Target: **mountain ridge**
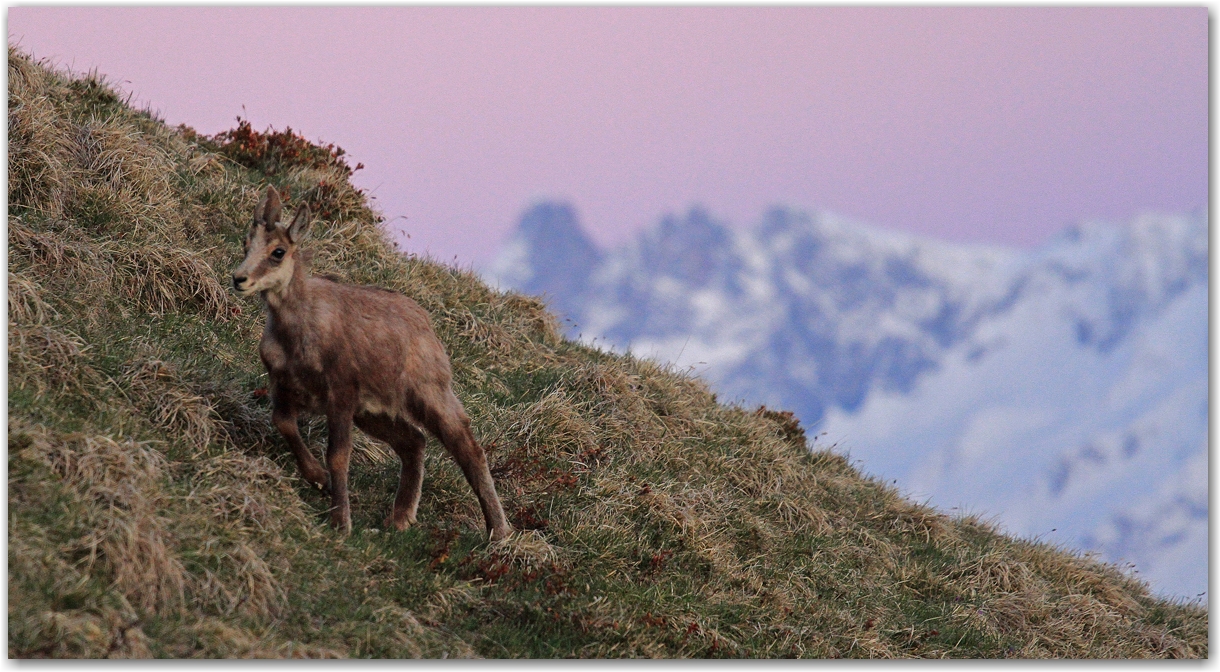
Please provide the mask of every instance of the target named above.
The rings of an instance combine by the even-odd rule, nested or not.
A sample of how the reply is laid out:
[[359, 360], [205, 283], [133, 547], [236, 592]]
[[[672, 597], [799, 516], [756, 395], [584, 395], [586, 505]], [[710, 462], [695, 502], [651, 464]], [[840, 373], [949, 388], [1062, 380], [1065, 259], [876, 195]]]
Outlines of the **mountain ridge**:
[[[1124, 388], [1093, 387], [1096, 402], [1085, 411], [1066, 389], [1051, 396], [1083, 416], [1102, 412], [1104, 396], [1149, 387], [1123, 406], [1104, 411], [1109, 423], [1084, 423], [1096, 437], [1056, 421], [1063, 445], [1039, 444], [1051, 457], [1030, 459], [1029, 468], [1041, 474], [1016, 498], [1033, 498], [1036, 489], [1050, 502], [1061, 500], [1070, 474], [1082, 475], [1093, 443], [1134, 440], [1139, 417], [1179, 385], [1149, 368], [1133, 365], [1126, 343], [1155, 325], [1163, 312], [1186, 300], [1194, 309], [1176, 313], [1175, 324], [1206, 336], [1207, 216], [1142, 214], [1119, 226], [1094, 221], [1072, 226], [1038, 249], [1023, 251], [984, 245], [948, 243], [866, 226], [835, 215], [775, 208], [753, 229], [733, 230], [694, 208], [683, 221], [670, 216], [631, 243], [607, 252], [577, 296], [541, 283], [507, 284], [519, 289], [561, 298], [574, 324], [568, 334], [694, 368], [727, 397], [793, 409], [803, 421], [862, 460], [861, 466], [945, 507], [963, 504], [989, 511], [1021, 534], [1040, 534], [1056, 528], [1055, 540], [1104, 552], [1111, 561], [1130, 561], [1131, 543], [1101, 542], [1134, 513], [1114, 508], [1123, 499], [1116, 491], [1109, 522], [1072, 523], [1048, 512], [1040, 518], [1019, 515], [1022, 505], [953, 483], [969, 476], [952, 474], [955, 457], [941, 449], [961, 441], [1008, 445], [995, 431], [1048, 422], [1062, 412], [1038, 397], [1046, 394], [1020, 382], [1032, 372], [1047, 369], [1040, 384], [1047, 390], [1061, 389], [1062, 371], [1079, 369], [1077, 375], [1108, 380], [1107, 367], [1129, 372]], [[1196, 389], [1207, 366], [1207, 353], [1195, 347], [1167, 354]], [[1160, 481], [1174, 480], [1187, 455], [1175, 447], [1175, 461], [1157, 466], [1143, 482], [1126, 482], [1137, 494], [1150, 495]], [[1180, 577], [1157, 581], [1191, 597], [1207, 589], [1205, 571], [1179, 563]], [[1205, 444], [1206, 419], [1187, 414], [1180, 419], [1190, 430], [1192, 446]], [[1168, 450], [1180, 441], [1163, 432], [1147, 446]], [[972, 401], [951, 408], [940, 400], [961, 396], [969, 388]], [[1144, 568], [1157, 564], [1145, 550], [1135, 553]], [[512, 240], [521, 251], [533, 244], [519, 232]], [[510, 265], [503, 257], [488, 272], [494, 277]], [[1024, 390], [1022, 399], [1001, 399], [1009, 388]], [[659, 253], [687, 255], [684, 260], [653, 259]], [[1187, 296], [1202, 287], [1204, 308]], [[682, 263], [700, 269], [699, 276], [682, 272]], [[664, 245], [691, 230], [704, 233]], [[715, 255], [700, 247], [708, 244], [721, 246]], [[998, 357], [1006, 362], [1000, 369], [988, 363]], [[1024, 347], [1022, 360], [1007, 354]], [[982, 425], [985, 412], [996, 419]]]

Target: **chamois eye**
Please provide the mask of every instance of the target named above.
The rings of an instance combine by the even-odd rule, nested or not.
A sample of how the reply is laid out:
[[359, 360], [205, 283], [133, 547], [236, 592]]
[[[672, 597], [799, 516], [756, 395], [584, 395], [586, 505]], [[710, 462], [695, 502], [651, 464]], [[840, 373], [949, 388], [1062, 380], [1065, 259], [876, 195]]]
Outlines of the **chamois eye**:
[[271, 254], [272, 257], [277, 260], [281, 260], [285, 256], [286, 252], [283, 248], [276, 248]]

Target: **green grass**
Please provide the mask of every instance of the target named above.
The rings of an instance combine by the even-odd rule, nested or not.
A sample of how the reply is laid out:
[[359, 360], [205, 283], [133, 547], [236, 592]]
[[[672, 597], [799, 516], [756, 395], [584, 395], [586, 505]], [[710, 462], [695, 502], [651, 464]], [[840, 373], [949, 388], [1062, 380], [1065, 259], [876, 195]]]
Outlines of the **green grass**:
[[[652, 361], [614, 355], [564, 340], [539, 299], [492, 290], [469, 272], [394, 251], [337, 148], [313, 144], [290, 131], [259, 133], [246, 125], [212, 138], [162, 124], [96, 77], [63, 74], [9, 50], [9, 651], [11, 657], [464, 657], [1206, 657], [1208, 619], [1202, 606], [1158, 599], [1130, 575], [1067, 550], [1007, 536], [973, 517], [954, 518], [912, 502], [808, 439], [790, 413], [720, 404], [702, 382]], [[426, 308], [454, 363], [455, 387], [487, 452], [505, 510], [520, 533], [505, 543], [487, 544], [478, 505], [456, 466], [430, 438], [419, 523], [403, 533], [378, 530], [397, 486], [398, 458], [360, 434], [351, 476], [354, 534], [340, 538], [325, 525], [328, 499], [302, 481], [269, 419], [265, 376], [255, 350], [263, 321], [258, 303], [239, 299], [225, 289], [257, 197], [268, 183], [326, 216], [314, 224], [315, 271], [403, 292]], [[325, 423], [313, 418], [301, 430], [316, 451], [325, 443]]]

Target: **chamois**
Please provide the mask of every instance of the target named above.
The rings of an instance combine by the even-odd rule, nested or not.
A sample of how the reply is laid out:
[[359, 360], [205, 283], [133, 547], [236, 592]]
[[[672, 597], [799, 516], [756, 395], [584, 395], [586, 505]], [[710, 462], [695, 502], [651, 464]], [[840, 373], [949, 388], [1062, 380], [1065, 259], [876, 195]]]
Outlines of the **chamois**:
[[[267, 319], [258, 350], [269, 376], [273, 423], [286, 440], [306, 481], [331, 492], [331, 525], [346, 535], [352, 529], [347, 485], [353, 423], [369, 435], [389, 444], [401, 460], [400, 484], [385, 527], [402, 530], [415, 522], [423, 476], [424, 427], [438, 438], [458, 464], [480, 503], [490, 540], [505, 539], [512, 531], [497, 495], [484, 451], [472, 434], [468, 415], [452, 390], [450, 362], [423, 309], [410, 298], [385, 289], [351, 285], [308, 275], [308, 254], [299, 247], [309, 231], [310, 211], [306, 204], [299, 205], [289, 226], [280, 222], [281, 198], [271, 185], [257, 205], [245, 243], [245, 260], [233, 271], [233, 289], [243, 297], [261, 294]], [[326, 471], [299, 435], [297, 419], [299, 413], [325, 414], [328, 431]]]

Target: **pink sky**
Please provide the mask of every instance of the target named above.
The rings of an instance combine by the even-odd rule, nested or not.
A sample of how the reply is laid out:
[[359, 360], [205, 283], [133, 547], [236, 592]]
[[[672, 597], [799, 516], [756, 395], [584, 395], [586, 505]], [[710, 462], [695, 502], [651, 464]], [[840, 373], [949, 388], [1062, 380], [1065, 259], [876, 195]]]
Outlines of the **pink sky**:
[[464, 263], [486, 262], [529, 204], [541, 198], [569, 199], [598, 243], [612, 245], [697, 202], [734, 226], [753, 226], [770, 204], [826, 209], [873, 224], [951, 239], [1033, 245], [1082, 218], [1123, 220], [1144, 209], [1182, 211], [1206, 206], [1208, 191], [1208, 12], [1207, 8], [1010, 8], [308, 7], [13, 7], [8, 10], [8, 40], [36, 56], [79, 71], [96, 68], [172, 124], [185, 123], [207, 134], [230, 128], [242, 113], [258, 128], [290, 126], [310, 138], [338, 144], [365, 167], [355, 181], [373, 192], [392, 229], [410, 233], [409, 248]]

